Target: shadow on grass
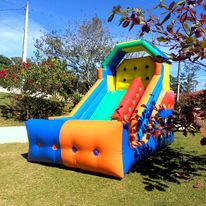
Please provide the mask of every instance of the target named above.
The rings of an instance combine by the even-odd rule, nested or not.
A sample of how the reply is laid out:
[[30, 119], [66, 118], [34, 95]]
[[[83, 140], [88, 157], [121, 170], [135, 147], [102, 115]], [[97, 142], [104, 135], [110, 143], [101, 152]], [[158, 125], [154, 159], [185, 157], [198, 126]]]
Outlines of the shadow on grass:
[[201, 176], [201, 171], [206, 171], [206, 155], [196, 156], [193, 152], [187, 153], [181, 150], [184, 148], [173, 149], [169, 147], [167, 147], [162, 149], [162, 150], [141, 162], [137, 164], [132, 168], [130, 172], [134, 173], [135, 172], [140, 173], [143, 177], [143, 182], [147, 191], [151, 191], [155, 190], [164, 191], [168, 188], [170, 183], [180, 184], [182, 178], [186, 181], [190, 181], [195, 176]]
[[28, 158], [28, 153], [25, 153], [21, 154], [21, 156], [27, 160]]
[[[152, 154], [149, 158], [145, 159], [141, 162], [137, 163], [130, 171], [130, 173], [137, 173], [141, 174], [143, 178], [143, 182], [145, 186], [145, 190], [150, 191], [157, 190], [164, 191], [168, 188], [171, 183], [180, 184], [182, 180], [191, 181], [194, 176], [201, 176], [201, 171], [206, 171], [206, 155], [196, 156], [194, 151], [189, 153], [182, 151], [182, 148], [173, 149], [169, 147], [165, 147], [155, 154]], [[48, 167], [56, 167], [60, 169], [75, 171], [84, 174], [88, 174], [106, 178], [109, 178], [119, 180], [118, 178], [113, 177], [105, 175], [74, 168], [70, 168], [63, 165], [52, 164], [48, 163], [33, 162], [31, 163], [36, 163]], [[28, 152], [20, 155], [27, 160], [28, 157]]]
[[[95, 173], [97, 172], [88, 171], [77, 168], [73, 168], [69, 167], [59, 164], [52, 163], [36, 162], [31, 162], [33, 165], [33, 163], [36, 164], [41, 165], [46, 167], [57, 168], [61, 169], [66, 170], [77, 172], [83, 174], [94, 175], [100, 177], [112, 179], [117, 180], [121, 180], [121, 179], [117, 177], [113, 177], [105, 174]], [[20, 155], [22, 156], [22, 157], [28, 161], [28, 153], [24, 153]]]

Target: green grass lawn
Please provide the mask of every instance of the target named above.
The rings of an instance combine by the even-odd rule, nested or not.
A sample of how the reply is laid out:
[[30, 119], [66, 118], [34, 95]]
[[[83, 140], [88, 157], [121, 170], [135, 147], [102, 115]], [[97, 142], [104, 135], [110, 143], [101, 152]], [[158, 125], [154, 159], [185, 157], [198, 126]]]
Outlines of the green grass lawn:
[[[122, 206], [168, 206], [172, 205], [191, 206], [191, 205], [198, 206], [206, 205], [206, 147], [203, 147], [199, 144], [200, 136], [186, 138], [177, 133], [175, 142], [155, 155], [151, 157], [135, 167], [124, 179], [118, 180], [110, 178], [72, 170], [61, 167], [56, 167], [40, 164], [29, 163], [26, 159], [28, 148], [28, 144], [8, 144], [0, 145], [0, 205], [10, 206], [15, 205], [73, 205], [89, 206], [91, 205], [98, 206], [103, 205], [108, 206]], [[199, 188], [193, 188], [194, 184], [198, 184]]]
[[[19, 126], [24, 125], [24, 122], [15, 120], [16, 119], [10, 118], [9, 119], [2, 116], [1, 109], [0, 111], [0, 127], [7, 126]], [[11, 95], [6, 93], [1, 93], [0, 91], [0, 108], [3, 105], [10, 104], [11, 98], [10, 100]]]

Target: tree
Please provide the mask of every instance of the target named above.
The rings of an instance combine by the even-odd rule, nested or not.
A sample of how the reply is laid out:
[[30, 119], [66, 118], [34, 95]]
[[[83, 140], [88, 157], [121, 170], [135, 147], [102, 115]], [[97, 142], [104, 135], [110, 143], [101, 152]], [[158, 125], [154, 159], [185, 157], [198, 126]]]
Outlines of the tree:
[[0, 69], [2, 69], [1, 66], [5, 66], [3, 67], [7, 66], [6, 67], [11, 65], [12, 63], [12, 62], [9, 58], [2, 55], [0, 55]]
[[[180, 93], [185, 93], [194, 92], [196, 90], [196, 86], [197, 86], [199, 82], [197, 80], [197, 75], [198, 67], [196, 66], [191, 66], [191, 64], [184, 64], [183, 68], [183, 72], [180, 75], [181, 82], [180, 85]], [[177, 84], [178, 86], [177, 78], [171, 75], [170, 76], [170, 84], [171, 90], [175, 91], [176, 93], [177, 89]]]
[[4, 87], [12, 92], [14, 88], [19, 90], [19, 94], [13, 93], [12, 98], [11, 105], [1, 107], [5, 117], [15, 117], [22, 120], [33, 118], [46, 118], [53, 115], [60, 115], [62, 112], [64, 107], [69, 99], [70, 99], [74, 92], [74, 88], [73, 87], [75, 79], [71, 73], [67, 69], [65, 64], [60, 60], [56, 58], [49, 58], [37, 64], [33, 62], [32, 64], [24, 63], [23, 64], [20, 62], [10, 67], [1, 81], [3, 82]]
[[164, 0], [160, 0], [160, 4], [155, 5], [153, 9], [157, 9], [160, 14], [162, 9], [164, 17], [152, 15], [152, 14], [148, 16], [147, 13], [139, 8], [131, 8], [122, 9], [121, 6], [115, 6], [112, 11], [108, 21], [112, 21], [115, 15], [120, 15], [120, 21], [119, 25], [121, 25], [125, 28], [129, 26], [129, 30], [133, 29], [136, 26], [138, 26], [140, 30], [140, 38], [144, 36], [146, 33], [155, 34], [157, 38], [156, 39], [160, 44], [168, 47], [170, 51], [169, 56], [174, 61], [191, 61], [202, 66], [202, 67], [206, 68], [205, 64], [200, 62], [206, 58], [206, 40], [205, 36], [206, 30], [206, 16], [204, 13], [206, 9], [206, 4], [204, 4], [204, 0], [185, 0], [173, 1], [168, 5], [164, 4]]
[[102, 62], [107, 54], [113, 46], [112, 38], [108, 30], [103, 27], [103, 22], [97, 17], [95, 17], [90, 20], [84, 20], [81, 24], [75, 25], [77, 29], [75, 29], [71, 26], [67, 28], [63, 35], [58, 34], [56, 31], [51, 32], [46, 34], [39, 39], [37, 39], [35, 45], [37, 49], [36, 53], [38, 57], [46, 55], [52, 57], [57, 57], [66, 61], [68, 66], [68, 69], [73, 72], [76, 77], [78, 81], [77, 89], [81, 91], [85, 92], [93, 85], [96, 80], [96, 71], [97, 67], [100, 67]]
[[196, 89], [197, 83], [198, 85], [197, 77], [197, 73], [198, 67], [196, 66], [190, 66], [189, 64], [185, 64], [183, 68], [183, 72], [181, 74], [181, 85], [180, 89], [181, 93], [185, 93], [194, 92]]
[[170, 76], [170, 84], [171, 90], [176, 91], [177, 91], [177, 81], [176, 77], [175, 77], [171, 75]]

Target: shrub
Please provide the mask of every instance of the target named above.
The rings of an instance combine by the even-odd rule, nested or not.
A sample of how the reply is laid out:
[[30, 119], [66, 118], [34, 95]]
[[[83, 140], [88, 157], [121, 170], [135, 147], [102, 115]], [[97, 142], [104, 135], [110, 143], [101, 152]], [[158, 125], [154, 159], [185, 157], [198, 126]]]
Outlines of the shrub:
[[17, 118], [23, 120], [30, 118], [46, 118], [51, 115], [60, 115], [63, 111], [63, 109], [66, 103], [68, 98], [72, 96], [74, 89], [73, 87], [75, 79], [68, 71], [65, 64], [58, 59], [50, 58], [37, 64], [33, 63], [29, 64], [25, 63], [21, 64], [12, 65], [10, 69], [7, 70], [3, 79], [3, 83], [4, 87], [12, 91], [13, 87], [19, 89], [20, 95], [14, 94], [14, 98], [10, 107], [6, 107], [2, 108], [4, 116], [6, 111], [11, 113]]
[[64, 101], [60, 101], [53, 99], [45, 99], [36, 97], [17, 95], [14, 96], [14, 97], [11, 105], [2, 105], [1, 108], [2, 116], [6, 118], [13, 118], [19, 120], [25, 120], [33, 118], [47, 118], [50, 116], [62, 115], [61, 114], [64, 109], [65, 103]]

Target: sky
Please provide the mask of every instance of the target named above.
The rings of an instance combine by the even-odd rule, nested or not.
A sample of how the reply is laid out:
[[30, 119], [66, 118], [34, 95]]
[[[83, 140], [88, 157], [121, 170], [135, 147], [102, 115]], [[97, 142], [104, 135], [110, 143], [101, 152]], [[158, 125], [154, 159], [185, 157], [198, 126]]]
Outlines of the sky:
[[[35, 39], [37, 39], [45, 33], [54, 30], [61, 32], [63, 32], [67, 24], [72, 24], [75, 22], [83, 21], [85, 18], [89, 19], [96, 15], [105, 21], [105, 26], [109, 28], [114, 39], [124, 39], [131, 40], [136, 38], [137, 30], [133, 29], [131, 32], [118, 26], [118, 18], [111, 23], [107, 23], [108, 14], [114, 5], [120, 5], [123, 7], [137, 7], [148, 10], [148, 12], [152, 12], [149, 9], [153, 7], [160, 0], [147, 1], [149, 0], [80, 0], [76, 1], [72, 0], [29, 0], [29, 22], [28, 45], [28, 57], [33, 57], [35, 48], [34, 45]], [[27, 0], [0, 0], [0, 54], [10, 57], [15, 56], [21, 56], [22, 54], [23, 35], [25, 6]], [[177, 64], [173, 64], [171, 71], [172, 75], [176, 76], [177, 70]], [[206, 80], [203, 75], [201, 82]], [[166, 2], [171, 2], [170, 0], [166, 0]]]
[[[32, 56], [34, 48], [33, 44], [35, 39], [39, 38], [42, 34], [48, 31], [54, 30], [63, 31], [66, 25], [74, 22], [81, 21], [86, 18], [91, 18], [97, 14], [101, 19], [105, 20], [105, 26], [110, 28], [112, 34], [114, 38], [121, 38], [124, 34], [127, 38], [129, 33], [130, 38], [135, 38], [135, 33], [129, 32], [116, 25], [118, 25], [118, 21], [110, 23], [106, 22], [109, 13], [114, 5], [122, 5], [123, 7], [132, 6], [136, 6], [145, 5], [142, 3], [146, 0], [138, 0], [138, 5], [136, 0], [129, 1], [121, 0], [80, 0], [76, 1], [72, 0], [29, 0], [29, 35], [28, 56]], [[24, 17], [24, 9], [26, 0], [0, 0], [0, 53], [2, 53], [7, 56], [21, 56], [22, 44], [23, 39]], [[9, 11], [1, 11], [5, 9], [14, 9]], [[149, 3], [146, 4], [149, 6]]]

